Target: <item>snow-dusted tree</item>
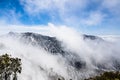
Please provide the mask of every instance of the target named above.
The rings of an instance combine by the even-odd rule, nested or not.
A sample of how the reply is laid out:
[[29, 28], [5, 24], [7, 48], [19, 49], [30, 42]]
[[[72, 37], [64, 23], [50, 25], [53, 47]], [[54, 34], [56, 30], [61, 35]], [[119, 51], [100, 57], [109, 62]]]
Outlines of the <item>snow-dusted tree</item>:
[[10, 55], [6, 54], [1, 56], [0, 57], [0, 80], [17, 80], [17, 73], [21, 73], [22, 68], [21, 65], [21, 59], [17, 58], [12, 58]]

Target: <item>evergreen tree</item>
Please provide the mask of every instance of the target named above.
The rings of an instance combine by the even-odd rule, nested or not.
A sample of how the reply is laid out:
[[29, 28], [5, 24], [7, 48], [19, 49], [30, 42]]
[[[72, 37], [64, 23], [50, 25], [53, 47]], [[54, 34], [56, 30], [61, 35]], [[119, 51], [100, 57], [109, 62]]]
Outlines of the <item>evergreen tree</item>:
[[17, 80], [17, 73], [21, 73], [22, 68], [21, 65], [21, 59], [17, 58], [12, 58], [10, 55], [6, 54], [1, 56], [0, 57], [0, 80], [9, 80], [14, 79], [12, 80]]

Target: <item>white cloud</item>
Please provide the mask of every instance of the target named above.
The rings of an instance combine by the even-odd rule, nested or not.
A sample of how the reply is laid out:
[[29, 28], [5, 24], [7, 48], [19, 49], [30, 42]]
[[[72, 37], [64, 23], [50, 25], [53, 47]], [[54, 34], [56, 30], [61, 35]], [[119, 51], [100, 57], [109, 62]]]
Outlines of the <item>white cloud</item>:
[[[81, 26], [79, 25], [84, 24], [88, 26], [92, 26], [100, 24], [106, 19], [104, 15], [104, 12], [101, 11], [106, 8], [110, 11], [112, 12], [110, 13], [114, 13], [114, 12], [118, 14], [119, 12], [120, 14], [119, 8], [120, 10], [119, 3], [120, 5], [120, 0], [91, 0], [93, 1], [85, 0], [20, 0], [20, 2], [23, 6], [24, 10], [29, 14], [27, 15], [33, 16], [31, 17], [41, 15], [42, 12], [42, 14], [45, 13], [49, 15], [47, 16], [49, 16], [51, 20], [50, 21], [54, 23], [56, 20], [61, 21], [60, 23], [68, 25], [77, 26]], [[84, 9], [89, 8], [89, 4], [93, 4], [91, 3], [95, 3], [99, 5], [99, 6], [96, 10], [92, 10], [90, 7], [90, 10], [87, 11]], [[12, 16], [13, 18], [13, 22], [18, 23], [19, 23], [19, 17], [16, 17], [20, 15], [17, 15], [13, 12], [14, 13], [10, 12], [14, 15]], [[88, 16], [88, 18], [85, 18], [85, 16]], [[108, 14], [106, 13], [105, 13], [106, 15]]]
[[120, 7], [118, 5], [120, 4], [120, 0], [104, 0], [103, 3], [103, 5], [109, 8], [111, 8]]
[[81, 20], [81, 23], [86, 25], [89, 26], [98, 25], [102, 23], [105, 17], [106, 16], [102, 13], [98, 12], [91, 12], [87, 18]]
[[21, 15], [20, 13], [15, 13], [17, 12], [13, 9], [14, 10], [9, 10], [3, 11], [2, 16], [0, 18], [0, 24], [7, 24], [5, 23], [10, 24], [20, 24], [19, 17], [20, 19]]
[[21, 0], [21, 4], [24, 6], [24, 10], [30, 15], [37, 16], [35, 15], [39, 15], [43, 12], [47, 12], [48, 16], [49, 14], [51, 18], [54, 22], [54, 18], [55, 20], [59, 20], [57, 19], [59, 16], [60, 20], [62, 20], [64, 25], [64, 23], [67, 24], [73, 23], [77, 21], [78, 21], [78, 15], [83, 14], [81, 13], [83, 9], [87, 6], [88, 2], [87, 0]]
[[120, 14], [120, 0], [104, 0], [102, 4], [103, 8], [106, 8], [114, 14], [117, 13], [115, 14]]
[[[58, 21], [58, 25], [60, 21], [60, 24], [63, 24], [75, 27], [78, 26], [76, 27], [81, 27], [82, 23], [83, 24], [86, 26], [96, 26], [100, 24], [106, 20], [106, 15], [108, 14], [101, 11], [105, 8], [109, 9], [113, 14], [115, 9], [116, 14], [118, 12], [120, 12], [119, 9], [120, 0], [101, 0], [103, 1], [97, 0], [92, 0], [91, 2], [88, 0], [60, 0], [62, 1], [58, 0], [20, 0], [21, 3], [24, 7], [24, 9], [31, 17], [40, 15], [40, 14], [44, 12], [49, 15], [51, 20], [50, 21], [55, 24], [55, 20], [57, 24], [57, 19]], [[11, 21], [15, 24], [20, 24], [19, 19], [19, 17], [23, 14], [16, 14], [14, 10], [10, 12], [10, 16], [11, 16], [10, 19], [11, 17], [13, 18], [9, 21], [7, 22], [11, 22]], [[94, 10], [93, 10], [90, 8], [89, 8], [89, 4], [93, 4], [91, 3], [94, 2], [98, 4], [100, 6]], [[87, 11], [87, 9], [85, 12], [86, 7], [88, 8], [91, 9]], [[8, 18], [9, 16], [9, 15], [7, 16]], [[4, 22], [4, 20], [1, 21]], [[109, 18], [109, 13], [108, 16]], [[34, 18], [29, 18], [32, 19]]]
[[39, 13], [45, 10], [49, 11], [56, 10], [61, 14], [68, 12], [76, 11], [74, 10], [77, 9], [78, 10], [79, 8], [79, 10], [84, 7], [85, 7], [86, 3], [87, 3], [86, 0], [82, 1], [84, 0], [73, 0], [75, 1], [71, 0], [61, 0], [63, 1], [57, 0], [21, 0], [21, 4], [23, 5], [25, 10], [29, 12], [27, 13]]
[[49, 28], [49, 26], [42, 25], [34, 26], [33, 26], [19, 25], [21, 24], [17, 25], [13, 25], [9, 24], [2, 23], [4, 24], [0, 24], [0, 34], [4, 34], [10, 32], [34, 32], [43, 34], [47, 34], [46, 35], [50, 33], [47, 33]]

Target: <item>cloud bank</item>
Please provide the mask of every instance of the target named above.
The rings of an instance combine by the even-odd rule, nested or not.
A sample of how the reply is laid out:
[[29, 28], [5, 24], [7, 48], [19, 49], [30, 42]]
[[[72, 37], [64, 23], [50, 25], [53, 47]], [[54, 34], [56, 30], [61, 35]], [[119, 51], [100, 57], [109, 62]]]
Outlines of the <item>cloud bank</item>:
[[[103, 71], [106, 70], [116, 70], [114, 60], [116, 61], [120, 61], [119, 57], [120, 55], [119, 51], [120, 52], [119, 48], [120, 46], [119, 37], [114, 40], [106, 39], [106, 37], [102, 40], [98, 38], [99, 39], [92, 40], [88, 39], [88, 40], [83, 39], [83, 35], [82, 35], [78, 32], [72, 28], [69, 28], [65, 26], [61, 26], [61, 27], [53, 25], [54, 24], [48, 24], [50, 25], [46, 28], [48, 29], [39, 29], [42, 30], [48, 30], [46, 31], [50, 33], [48, 34], [57, 38], [57, 40], [58, 40], [62, 42], [61, 44], [64, 48], [66, 50], [73, 53], [69, 53], [69, 56], [64, 57], [60, 55], [53, 55], [49, 52], [44, 50], [43, 48], [39, 48], [35, 46], [28, 44], [21, 43], [21, 39], [20, 41], [19, 38], [17, 38], [9, 36], [5, 36], [5, 35], [0, 37], [0, 54], [7, 53], [8, 53], [15, 57], [20, 57], [22, 60], [22, 68], [23, 66], [22, 74], [18, 76], [19, 79], [26, 80], [39, 80], [37, 79], [46, 80], [56, 80], [55, 77], [57, 78], [62, 76], [63, 77], [67, 80], [72, 79], [77, 80], [88, 77], [91, 75], [93, 75], [97, 74], [96, 71], [96, 70], [103, 69]], [[86, 67], [85, 67], [81, 70], [77, 70], [72, 66], [69, 65], [69, 60], [74, 60], [74, 58], [79, 61], [80, 60], [84, 61], [86, 63]], [[107, 68], [102, 68], [102, 66], [104, 66]], [[35, 27], [31, 28], [32, 29], [36, 29]], [[23, 30], [27, 30], [27, 28]], [[109, 37], [112, 39], [114, 38]]]

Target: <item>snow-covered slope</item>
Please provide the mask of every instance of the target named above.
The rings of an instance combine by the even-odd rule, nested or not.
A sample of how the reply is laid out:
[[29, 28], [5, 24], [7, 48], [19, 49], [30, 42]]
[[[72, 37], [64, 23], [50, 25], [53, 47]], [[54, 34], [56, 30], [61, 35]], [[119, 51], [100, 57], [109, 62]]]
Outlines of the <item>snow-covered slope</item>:
[[0, 54], [8, 53], [12, 55], [13, 56], [18, 57], [22, 59], [22, 74], [18, 76], [19, 80], [57, 80], [58, 78], [62, 78], [61, 79], [64, 80], [63, 78], [65, 78], [65, 80], [70, 80], [70, 79], [75, 80], [80, 80], [80, 79], [88, 77], [92, 75], [97, 75], [95, 74], [106, 70], [120, 70], [120, 60], [119, 55], [120, 57], [120, 52], [119, 47], [120, 47], [119, 43], [115, 44], [114, 42], [110, 42], [106, 40], [96, 36], [88, 35], [81, 35], [76, 37], [71, 35], [69, 36], [72, 36], [68, 39], [65, 37], [61, 39], [55, 36], [55, 37], [46, 36], [39, 34], [27, 32], [25, 33], [15, 33], [11, 32], [6, 35], [0, 37]]

